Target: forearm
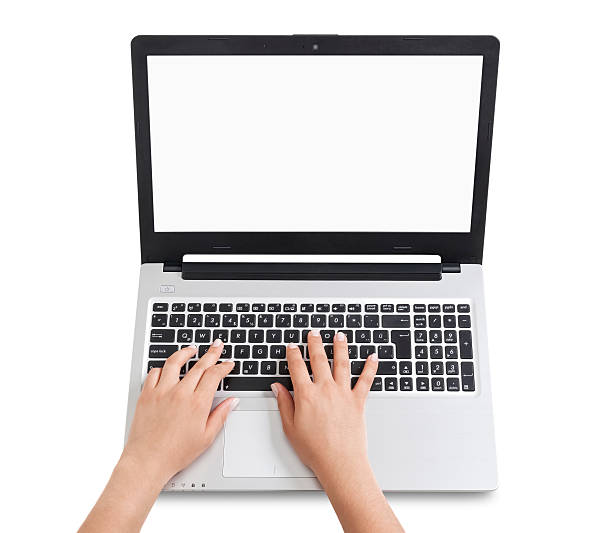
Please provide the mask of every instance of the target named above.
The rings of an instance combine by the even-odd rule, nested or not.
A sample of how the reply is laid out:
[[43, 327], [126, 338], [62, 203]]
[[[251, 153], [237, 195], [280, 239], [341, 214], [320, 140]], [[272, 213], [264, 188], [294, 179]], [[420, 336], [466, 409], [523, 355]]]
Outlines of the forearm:
[[318, 477], [332, 504], [345, 532], [350, 533], [403, 532], [404, 530], [395, 516], [378, 484], [366, 458], [358, 461], [351, 461], [340, 468], [336, 467], [320, 473]]
[[165, 480], [151, 469], [144, 468], [131, 458], [122, 456], [114, 470], [109, 481], [102, 494], [80, 529], [78, 533], [96, 533], [109, 532], [130, 533], [140, 531], [149, 511], [162, 488]]

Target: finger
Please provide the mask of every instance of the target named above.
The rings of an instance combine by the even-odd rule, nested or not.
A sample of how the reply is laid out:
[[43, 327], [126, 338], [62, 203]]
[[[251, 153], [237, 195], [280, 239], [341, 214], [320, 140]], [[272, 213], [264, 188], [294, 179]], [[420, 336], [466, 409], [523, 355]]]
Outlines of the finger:
[[333, 349], [333, 376], [335, 381], [340, 385], [346, 387], [350, 387], [350, 374], [349, 361], [348, 346], [346, 340], [346, 336], [343, 332], [339, 332], [335, 335]]
[[161, 372], [161, 368], [156, 367], [151, 369], [147, 375], [145, 380], [143, 384], [142, 391], [148, 391], [153, 389], [157, 385]]
[[293, 398], [287, 389], [279, 383], [273, 383], [271, 388], [277, 400], [284, 431], [287, 435], [293, 426], [294, 412], [295, 408]]
[[207, 351], [187, 373], [181, 382], [181, 386], [188, 387], [192, 390], [195, 390], [201, 378], [205, 371], [216, 363], [222, 353], [223, 345], [222, 341], [219, 338], [214, 341]]
[[157, 386], [161, 388], [165, 389], [177, 384], [179, 380], [180, 369], [188, 360], [195, 356], [197, 352], [197, 348], [192, 345], [179, 350], [168, 358], [162, 369], [161, 375]]
[[296, 344], [290, 343], [287, 347], [286, 351], [287, 357], [288, 367], [293, 385], [294, 390], [310, 385], [312, 382], [309, 375], [300, 350]]
[[317, 382], [325, 380], [332, 379], [331, 371], [323, 345], [320, 333], [318, 329], [314, 329], [309, 332], [308, 339], [308, 351], [310, 359], [314, 381]]
[[362, 372], [354, 388], [355, 393], [364, 399], [366, 398], [371, 388], [378, 366], [378, 360], [377, 355], [373, 352], [367, 359]]
[[239, 398], [228, 398], [220, 403], [210, 414], [207, 420], [204, 434], [206, 442], [212, 443], [222, 428], [229, 414], [239, 404]]
[[210, 410], [214, 396], [222, 379], [234, 368], [234, 361], [228, 361], [212, 366], [204, 373], [196, 387], [195, 392], [200, 399], [201, 405], [207, 415]]

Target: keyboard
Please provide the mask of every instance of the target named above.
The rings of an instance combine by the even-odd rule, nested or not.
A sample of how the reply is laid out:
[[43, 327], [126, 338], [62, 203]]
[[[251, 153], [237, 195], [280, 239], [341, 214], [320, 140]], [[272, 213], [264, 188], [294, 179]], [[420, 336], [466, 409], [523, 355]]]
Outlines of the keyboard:
[[308, 369], [311, 373], [307, 342], [308, 331], [319, 328], [327, 356], [333, 368], [333, 337], [338, 330], [344, 332], [347, 338], [353, 386], [357, 380], [369, 355], [376, 352], [379, 359], [378, 371], [371, 388], [372, 392], [421, 395], [429, 393], [460, 394], [476, 392], [475, 351], [471, 302], [462, 300], [351, 301], [335, 301], [328, 303], [317, 301], [271, 301], [247, 302], [228, 299], [220, 300], [157, 298], [149, 301], [149, 321], [146, 333], [145, 373], [155, 367], [162, 367], [166, 359], [181, 347], [195, 344], [199, 353], [182, 368], [181, 376], [185, 374], [207, 350], [212, 341], [219, 337], [225, 344], [220, 360], [234, 360], [235, 367], [219, 386], [222, 391], [270, 391], [271, 383], [278, 382], [293, 390], [286, 359], [286, 344], [295, 342], [300, 347]]

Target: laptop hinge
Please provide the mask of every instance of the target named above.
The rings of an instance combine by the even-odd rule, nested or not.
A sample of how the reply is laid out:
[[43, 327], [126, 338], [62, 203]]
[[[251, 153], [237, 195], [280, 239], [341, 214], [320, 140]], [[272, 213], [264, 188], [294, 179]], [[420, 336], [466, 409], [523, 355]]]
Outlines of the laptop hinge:
[[[183, 279], [188, 280], [343, 280], [393, 280], [416, 281], [439, 281], [442, 277], [443, 267], [442, 263], [296, 263], [286, 262], [280, 263], [198, 262], [183, 262], [181, 270]], [[164, 271], [177, 271], [173, 265], [164, 265]]]
[[442, 263], [442, 273], [461, 273], [461, 267], [460, 263]]

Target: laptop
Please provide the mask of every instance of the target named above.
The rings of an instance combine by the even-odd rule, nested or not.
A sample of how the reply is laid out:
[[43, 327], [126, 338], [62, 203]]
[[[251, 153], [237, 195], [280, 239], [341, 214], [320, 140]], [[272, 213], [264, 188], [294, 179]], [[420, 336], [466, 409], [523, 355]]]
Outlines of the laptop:
[[496, 489], [497, 479], [484, 300], [482, 260], [499, 45], [493, 36], [368, 36], [296, 35], [292, 36], [138, 36], [131, 42], [141, 246], [141, 263], [127, 418], [128, 431], [144, 378], [150, 368], [162, 366], [169, 355], [184, 345], [197, 344], [200, 357], [216, 337], [225, 342], [222, 358], [237, 363], [216, 392], [215, 405], [230, 394], [242, 399], [212, 446], [190, 466], [175, 475], [164, 488], [168, 491], [321, 490], [313, 473], [300, 462], [284, 435], [271, 384], [277, 381], [292, 387], [285, 356], [286, 343], [305, 345], [309, 329], [319, 328], [331, 363], [333, 333], [344, 330], [348, 340], [353, 379], [357, 378], [369, 353], [377, 352], [380, 366], [366, 406], [369, 458], [383, 491], [486, 491]]

